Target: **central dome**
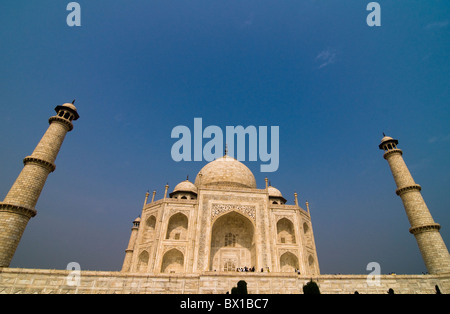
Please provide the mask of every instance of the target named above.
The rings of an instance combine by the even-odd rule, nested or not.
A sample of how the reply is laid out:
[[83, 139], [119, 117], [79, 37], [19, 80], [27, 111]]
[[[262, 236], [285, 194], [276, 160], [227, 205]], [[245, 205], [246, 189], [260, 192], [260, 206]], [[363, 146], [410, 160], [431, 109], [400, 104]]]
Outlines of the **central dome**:
[[229, 186], [234, 187], [257, 188], [255, 177], [247, 166], [235, 159], [227, 155], [226, 155], [209, 163], [200, 170], [195, 180], [195, 184], [197, 187], [201, 185]]

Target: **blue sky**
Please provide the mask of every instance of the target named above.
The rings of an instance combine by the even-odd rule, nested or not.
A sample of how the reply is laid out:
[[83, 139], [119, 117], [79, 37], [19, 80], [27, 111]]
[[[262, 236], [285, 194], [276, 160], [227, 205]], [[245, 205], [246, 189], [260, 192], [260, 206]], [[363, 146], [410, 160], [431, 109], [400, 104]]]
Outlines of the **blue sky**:
[[366, 23], [368, 1], [355, 0], [225, 1], [80, 1], [82, 27], [67, 27], [66, 1], [39, 1], [1, 2], [0, 7], [0, 136], [0, 198], [4, 197], [23, 167], [22, 159], [31, 153], [45, 131], [55, 106], [75, 99], [81, 117], [67, 136], [56, 162], [56, 171], [50, 175], [37, 205], [38, 215], [30, 221], [11, 265], [17, 267], [64, 269], [69, 262], [78, 262], [84, 270], [120, 270], [133, 219], [140, 214], [146, 190], [157, 190], [157, 198], [162, 197], [165, 183], [169, 183], [171, 189], [188, 175], [193, 179], [206, 162], [173, 162], [170, 153], [175, 140], [169, 136], [176, 125], [185, 125], [193, 129], [194, 118], [202, 117], [204, 126], [280, 126], [280, 166], [275, 173], [260, 173], [260, 162], [244, 162], [254, 173], [259, 187], [263, 188], [266, 175], [292, 205], [295, 191], [302, 205], [309, 200], [321, 273], [368, 273], [365, 266], [372, 261], [380, 263], [382, 273], [420, 273], [426, 270], [414, 238], [408, 231], [409, 224], [387, 164], [378, 148], [383, 132], [400, 140], [399, 146], [436, 222], [442, 225], [441, 233], [446, 243], [450, 244], [450, 162], [449, 90], [450, 8], [446, 1], [381, 1], [381, 27], [369, 27]]

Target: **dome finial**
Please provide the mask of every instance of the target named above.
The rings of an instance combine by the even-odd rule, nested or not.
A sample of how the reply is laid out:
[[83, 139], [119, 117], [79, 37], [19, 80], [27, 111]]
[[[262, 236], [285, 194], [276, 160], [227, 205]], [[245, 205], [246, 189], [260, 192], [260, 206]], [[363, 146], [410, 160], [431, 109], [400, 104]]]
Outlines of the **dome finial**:
[[226, 144], [225, 147], [225, 155], [229, 154], [228, 153], [228, 144]]
[[386, 136], [384, 132], [383, 133], [384, 138]]
[[75, 102], [75, 98], [72, 102], [73, 105]]

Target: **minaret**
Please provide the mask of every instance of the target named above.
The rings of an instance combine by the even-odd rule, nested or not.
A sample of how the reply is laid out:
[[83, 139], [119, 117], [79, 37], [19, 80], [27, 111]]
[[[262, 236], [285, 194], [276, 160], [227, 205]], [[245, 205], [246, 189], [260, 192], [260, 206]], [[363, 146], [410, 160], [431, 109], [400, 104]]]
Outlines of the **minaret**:
[[56, 169], [54, 163], [61, 146], [64, 140], [66, 133], [73, 129], [72, 121], [79, 118], [76, 107], [71, 103], [67, 103], [55, 108], [57, 114], [49, 119], [50, 125], [40, 141], [31, 155], [23, 159], [24, 167], [2, 203], [0, 201], [0, 267], [9, 267], [11, 261], [14, 255], [23, 233], [30, 218], [37, 214], [35, 207], [48, 175]]
[[137, 238], [137, 235], [141, 220], [139, 216], [133, 221], [133, 225], [129, 242], [128, 246], [126, 250], [124, 261], [122, 269], [122, 272], [128, 272], [130, 269], [132, 257], [134, 250], [135, 243]]
[[421, 189], [420, 185], [416, 184], [405, 163], [402, 156], [402, 150], [397, 148], [398, 140], [392, 138], [384, 135], [379, 148], [385, 151], [384, 157], [388, 162], [397, 187], [396, 194], [401, 197], [407, 216], [411, 226], [409, 230], [415, 237], [429, 274], [450, 273], [450, 256], [446, 246], [439, 232], [440, 225], [434, 222], [427, 206], [420, 193]]

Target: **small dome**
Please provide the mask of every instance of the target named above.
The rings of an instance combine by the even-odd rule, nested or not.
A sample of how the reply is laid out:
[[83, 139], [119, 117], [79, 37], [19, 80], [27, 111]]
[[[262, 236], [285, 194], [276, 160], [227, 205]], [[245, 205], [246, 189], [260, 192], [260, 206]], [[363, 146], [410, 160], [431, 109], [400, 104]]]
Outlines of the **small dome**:
[[395, 140], [393, 138], [388, 136], [384, 136], [381, 141], [381, 143], [392, 140]]
[[213, 161], [204, 166], [197, 175], [195, 182], [195, 186], [205, 185], [226, 186], [250, 188], [257, 188], [255, 177], [249, 168], [237, 160], [227, 155], [224, 156]]
[[[286, 203], [286, 199], [283, 197], [281, 192], [276, 188], [272, 186], [268, 186], [268, 189], [269, 199], [271, 199], [271, 203], [273, 200], [273, 204], [284, 204]], [[281, 203], [280, 202], [281, 200]]]
[[184, 180], [186, 181], [181, 182], [175, 186], [175, 187], [172, 193], [179, 192], [190, 192], [197, 193], [197, 188], [193, 183], [188, 180]]
[[75, 104], [70, 103], [66, 103], [61, 106], [66, 107], [67, 107], [75, 111], [77, 111], [77, 108], [73, 105]]
[[269, 186], [268, 189], [269, 197], [283, 197], [281, 192], [276, 188], [271, 186]]
[[142, 220], [140, 219], [142, 218], [138, 217], [132, 222], [134, 223], [138, 223]]

